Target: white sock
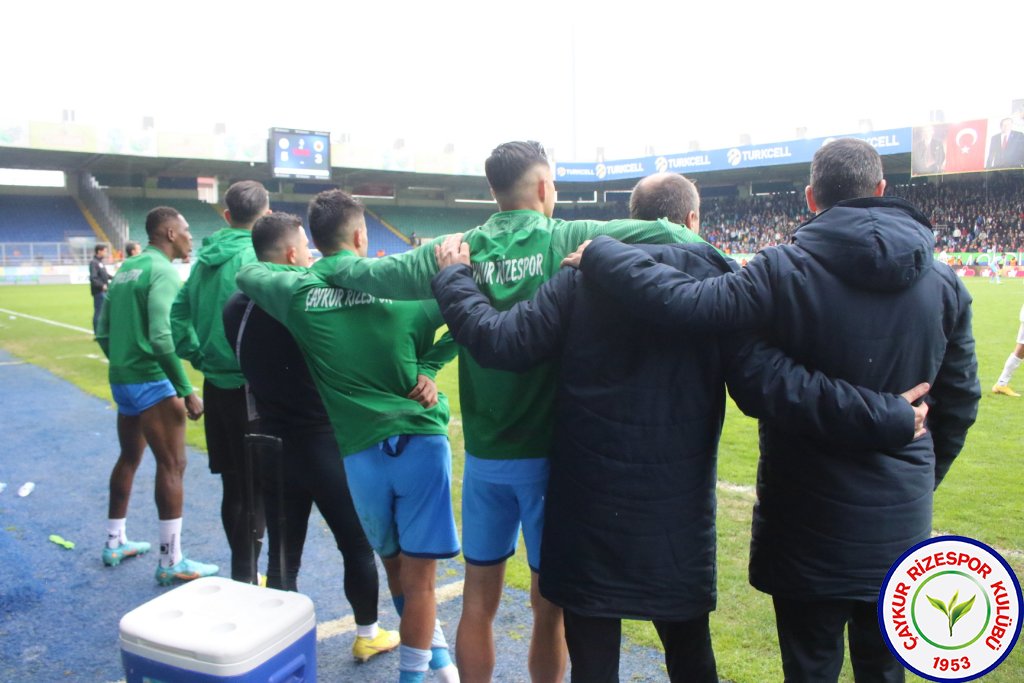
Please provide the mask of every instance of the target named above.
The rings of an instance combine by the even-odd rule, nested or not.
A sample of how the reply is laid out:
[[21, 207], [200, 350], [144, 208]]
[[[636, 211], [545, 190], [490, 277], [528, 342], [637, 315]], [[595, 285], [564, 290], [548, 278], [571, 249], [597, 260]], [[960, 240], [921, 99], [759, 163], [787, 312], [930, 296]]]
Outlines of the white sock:
[[377, 621], [368, 625], [356, 625], [357, 637], [367, 638], [372, 639], [377, 637], [379, 630]]
[[431, 648], [439, 647], [444, 648], [448, 647], [445, 637], [443, 633], [439, 619], [435, 619], [435, 629], [432, 637]]
[[182, 523], [182, 518], [168, 520], [159, 520], [160, 554], [160, 565], [164, 567], [172, 567], [181, 561], [182, 557], [180, 538]]
[[426, 672], [431, 656], [431, 651], [413, 648], [403, 644], [399, 648], [399, 670], [403, 672]]
[[111, 549], [115, 549], [126, 542], [126, 518], [116, 519], [108, 519], [107, 530], [107, 547]]
[[996, 384], [1005, 386], [1009, 384], [1015, 371], [1022, 364], [1022, 359], [1017, 357], [1014, 353], [1011, 353], [1008, 358], [1002, 372]]

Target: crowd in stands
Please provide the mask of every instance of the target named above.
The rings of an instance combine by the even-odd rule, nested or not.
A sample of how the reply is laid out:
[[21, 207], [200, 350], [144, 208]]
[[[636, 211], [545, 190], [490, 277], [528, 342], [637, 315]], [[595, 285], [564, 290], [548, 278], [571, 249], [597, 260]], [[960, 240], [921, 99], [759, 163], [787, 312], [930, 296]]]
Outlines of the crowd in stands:
[[1018, 252], [1024, 249], [1024, 185], [1019, 178], [995, 179], [988, 183], [963, 184], [919, 185], [897, 187], [892, 194], [905, 197], [921, 209], [930, 219], [937, 232], [936, 248], [949, 252]]
[[[886, 195], [907, 198], [929, 217], [936, 231], [936, 251], [949, 253], [1024, 252], [1024, 175], [1006, 172], [971, 181], [922, 182], [888, 185]], [[764, 248], [789, 242], [796, 228], [811, 217], [801, 190], [742, 198], [706, 196], [701, 205], [702, 237], [729, 254], [752, 254]], [[486, 220], [486, 212], [445, 209], [398, 208], [378, 208], [382, 216], [408, 237], [408, 245], [377, 223], [370, 227], [375, 239], [371, 253], [396, 253], [455, 228], [463, 231]], [[0, 242], [35, 241], [64, 241], [71, 219], [52, 219], [47, 212], [60, 203], [51, 198], [7, 196], [0, 203]], [[555, 217], [567, 220], [585, 219], [608, 220], [628, 217], [628, 202], [622, 200], [593, 204], [556, 204]], [[220, 216], [207, 205], [194, 200], [185, 209], [197, 242], [219, 224]], [[152, 206], [139, 204], [122, 207], [132, 226], [132, 239], [143, 239], [141, 216]], [[80, 225], [82, 234], [92, 233], [70, 198], [61, 198]], [[30, 233], [28, 237], [5, 225], [4, 219]], [[19, 200], [32, 207], [30, 211], [16, 212]], [[46, 230], [51, 226], [62, 226], [55, 239]]]
[[[1018, 252], [1024, 250], [1024, 179], [1016, 174], [991, 176], [986, 182], [956, 182], [889, 185], [885, 195], [905, 198], [917, 206], [931, 221], [936, 231], [936, 250], [951, 252]], [[701, 204], [701, 231], [705, 239], [729, 254], [751, 254], [769, 246], [787, 243], [796, 229], [813, 215], [807, 208], [803, 192], [794, 191], [745, 198], [731, 197], [708, 197]], [[558, 205], [554, 216], [569, 220], [581, 218], [606, 220], [628, 216], [628, 207], [621, 202], [602, 205]]]

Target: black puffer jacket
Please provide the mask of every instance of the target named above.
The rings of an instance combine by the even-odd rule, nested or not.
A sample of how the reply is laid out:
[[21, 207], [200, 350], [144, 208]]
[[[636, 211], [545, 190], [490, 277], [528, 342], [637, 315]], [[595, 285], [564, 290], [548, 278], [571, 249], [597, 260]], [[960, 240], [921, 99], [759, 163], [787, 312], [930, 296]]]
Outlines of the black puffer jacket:
[[[874, 600], [889, 566], [913, 544], [928, 538], [931, 531], [932, 493], [963, 446], [967, 431], [975, 418], [980, 397], [968, 292], [950, 268], [933, 260], [933, 236], [927, 219], [900, 199], [870, 198], [841, 202], [799, 227], [792, 244], [764, 250], [736, 275], [699, 282], [652, 259], [649, 255], [608, 239], [596, 239], [585, 252], [581, 268], [638, 315], [669, 327], [718, 331], [758, 328], [798, 362], [832, 376], [884, 392], [900, 392], [924, 380], [932, 384], [927, 436], [897, 449], [863, 449], [852, 443], [840, 448], [791, 431], [772, 419], [761, 420], [759, 466], [750, 565], [750, 583], [767, 593], [792, 598], [842, 598]], [[743, 409], [758, 413], [771, 398], [751, 392], [733, 392]]]
[[[904, 443], [912, 437], [913, 412], [898, 396], [865, 395], [847, 384], [832, 385], [820, 375], [803, 372], [777, 351], [749, 342], [740, 355], [723, 348], [715, 336], [668, 332], [640, 322], [579, 272], [566, 268], [539, 290], [534, 299], [498, 313], [476, 287], [468, 266], [445, 268], [432, 282], [444, 316], [456, 338], [483, 366], [519, 372], [547, 359], [560, 361], [555, 430], [541, 554], [540, 583], [542, 595], [557, 604], [588, 616], [686, 620], [715, 608], [715, 495], [717, 446], [723, 418], [725, 376], [756, 394], [771, 385], [773, 416], [810, 433], [823, 433], [842, 416], [848, 437]], [[644, 253], [704, 279], [730, 271], [730, 263], [706, 244], [643, 246]], [[742, 354], [744, 363], [728, 362]]]

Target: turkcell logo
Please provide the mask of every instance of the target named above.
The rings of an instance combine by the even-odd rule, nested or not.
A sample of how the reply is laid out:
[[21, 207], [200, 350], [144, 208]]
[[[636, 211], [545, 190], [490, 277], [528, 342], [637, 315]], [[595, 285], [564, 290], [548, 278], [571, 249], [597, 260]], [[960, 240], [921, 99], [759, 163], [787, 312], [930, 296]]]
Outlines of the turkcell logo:
[[878, 608], [879, 627], [891, 651], [909, 670], [932, 681], [969, 681], [989, 673], [1007, 657], [1020, 635], [1021, 590], [1017, 578], [1005, 560], [993, 549], [973, 539], [953, 536], [932, 538], [911, 548], [891, 568], [880, 593]]
[[691, 169], [695, 167], [706, 167], [711, 166], [710, 157], [705, 153], [682, 156], [665, 157], [663, 156], [655, 158], [655, 167], [658, 172], [663, 172], [670, 171], [679, 172], [683, 169]]
[[577, 178], [581, 177], [592, 178], [595, 176], [595, 170], [592, 165], [572, 166], [558, 165], [556, 171], [556, 175], [560, 178]]
[[727, 159], [728, 163], [732, 166], [738, 166], [742, 159], [741, 151], [737, 148], [730, 148], [727, 153]]
[[602, 163], [598, 163], [595, 168], [595, 175], [600, 179], [604, 179], [607, 173], [606, 166]]

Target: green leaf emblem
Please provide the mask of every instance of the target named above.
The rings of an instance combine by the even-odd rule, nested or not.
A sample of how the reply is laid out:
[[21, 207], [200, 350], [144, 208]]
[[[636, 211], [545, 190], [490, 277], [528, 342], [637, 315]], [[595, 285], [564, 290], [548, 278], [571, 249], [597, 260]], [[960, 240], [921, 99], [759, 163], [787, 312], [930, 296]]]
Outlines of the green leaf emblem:
[[973, 596], [969, 599], [957, 605], [957, 601], [959, 594], [957, 590], [950, 600], [948, 606], [942, 601], [927, 595], [926, 597], [933, 607], [941, 611], [947, 616], [949, 635], [952, 637], [953, 626], [972, 609], [977, 596]]

